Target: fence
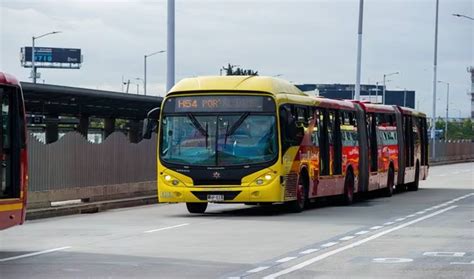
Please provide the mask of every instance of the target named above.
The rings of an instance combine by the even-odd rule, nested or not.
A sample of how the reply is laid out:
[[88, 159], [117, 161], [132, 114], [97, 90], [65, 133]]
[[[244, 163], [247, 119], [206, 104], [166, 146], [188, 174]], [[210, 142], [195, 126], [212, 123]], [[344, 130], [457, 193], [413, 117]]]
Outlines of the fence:
[[137, 144], [130, 143], [127, 137], [121, 132], [112, 133], [102, 144], [89, 143], [81, 134], [72, 132], [67, 134], [55, 143], [45, 145], [30, 134], [28, 142], [29, 168], [29, 208], [49, 206], [51, 202], [72, 199], [95, 200], [108, 199], [116, 197], [123, 197], [156, 192], [156, 136], [149, 140], [143, 140]]
[[[435, 143], [435, 159], [430, 156], [431, 162], [438, 162], [457, 161], [474, 160], [474, 142], [470, 140], [464, 140], [438, 141], [438, 139]], [[432, 152], [431, 145], [429, 151]]]

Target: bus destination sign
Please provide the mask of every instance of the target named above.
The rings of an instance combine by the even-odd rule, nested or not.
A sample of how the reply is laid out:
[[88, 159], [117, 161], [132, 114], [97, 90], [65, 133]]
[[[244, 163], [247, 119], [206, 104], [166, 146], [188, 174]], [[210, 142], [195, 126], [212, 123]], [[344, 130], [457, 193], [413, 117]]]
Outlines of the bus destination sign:
[[[223, 96], [215, 95], [213, 96], [200, 96], [178, 97], [168, 99], [168, 102], [174, 102], [174, 112], [239, 112], [243, 111], [256, 112], [268, 111], [269, 109], [273, 111], [270, 106], [274, 104], [270, 97], [256, 96]], [[172, 106], [172, 104], [167, 104], [168, 109]]]

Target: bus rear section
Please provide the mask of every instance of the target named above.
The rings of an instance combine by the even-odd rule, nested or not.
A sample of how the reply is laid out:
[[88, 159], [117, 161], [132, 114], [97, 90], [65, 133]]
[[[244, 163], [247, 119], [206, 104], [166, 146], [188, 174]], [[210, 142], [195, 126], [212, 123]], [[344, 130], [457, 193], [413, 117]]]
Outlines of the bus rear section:
[[399, 153], [399, 170], [397, 187], [401, 190], [407, 189], [413, 191], [418, 190], [420, 180], [424, 180], [427, 178], [429, 166], [428, 161], [428, 139], [426, 115], [422, 113], [409, 108], [401, 107], [396, 107], [398, 112], [397, 121], [399, 124], [397, 127], [397, 132], [400, 138]]
[[0, 230], [8, 228], [23, 223], [25, 218], [26, 198], [27, 192], [26, 188], [27, 180], [27, 163], [26, 140], [25, 118], [23, 98], [21, 88], [18, 81], [13, 77], [4, 73], [0, 73], [0, 95], [1, 111], [0, 120], [1, 124], [0, 129], [0, 158], [1, 162], [0, 171], [0, 177], [1, 181], [0, 188]]

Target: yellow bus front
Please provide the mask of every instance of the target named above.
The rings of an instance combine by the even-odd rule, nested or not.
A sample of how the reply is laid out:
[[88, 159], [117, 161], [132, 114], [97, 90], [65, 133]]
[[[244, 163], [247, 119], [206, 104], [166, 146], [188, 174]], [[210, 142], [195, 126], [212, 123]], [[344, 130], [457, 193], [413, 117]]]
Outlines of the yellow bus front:
[[242, 203], [284, 202], [284, 190], [280, 176], [281, 164], [275, 99], [271, 94], [239, 93], [226, 93], [171, 95], [164, 100], [160, 120], [158, 151], [158, 193], [160, 202], [204, 203], [209, 202]]

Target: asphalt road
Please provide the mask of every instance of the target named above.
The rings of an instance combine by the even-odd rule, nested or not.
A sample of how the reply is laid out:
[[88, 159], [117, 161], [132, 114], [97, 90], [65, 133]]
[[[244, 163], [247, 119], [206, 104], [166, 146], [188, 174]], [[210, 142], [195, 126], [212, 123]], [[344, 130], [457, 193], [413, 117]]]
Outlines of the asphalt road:
[[29, 221], [24, 225], [0, 232], [0, 278], [259, 278], [474, 278], [474, 163], [431, 167], [428, 181], [422, 181], [418, 192], [399, 193], [390, 198], [371, 197], [346, 208], [331, 201], [321, 201], [311, 209], [299, 214], [286, 213], [278, 207], [263, 207], [236, 205], [211, 205], [205, 215], [190, 215], [183, 204], [171, 205], [154, 205], [89, 214]]

